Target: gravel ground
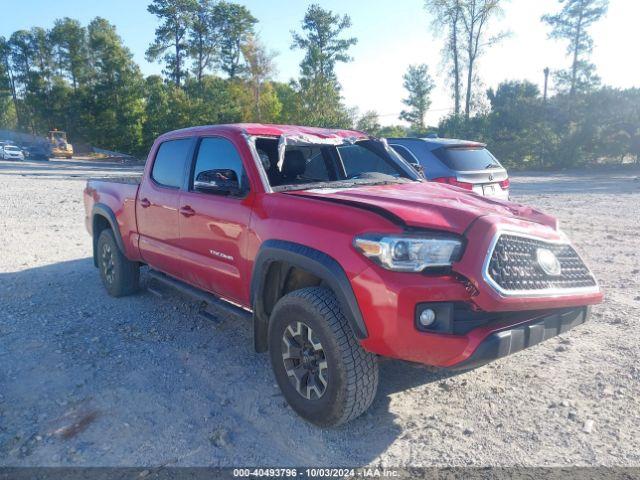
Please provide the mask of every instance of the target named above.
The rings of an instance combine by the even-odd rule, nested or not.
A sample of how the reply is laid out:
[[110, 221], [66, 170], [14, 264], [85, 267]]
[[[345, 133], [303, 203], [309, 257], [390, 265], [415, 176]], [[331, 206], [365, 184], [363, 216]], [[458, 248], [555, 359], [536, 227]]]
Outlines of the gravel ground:
[[162, 299], [146, 291], [120, 300], [106, 295], [90, 257], [91, 243], [83, 224], [82, 190], [86, 176], [123, 173], [125, 166], [54, 160], [48, 163], [0, 163], [0, 466], [90, 465], [94, 466], [231, 465], [430, 466], [479, 466], [640, 465], [640, 216], [640, 183], [636, 173], [516, 175], [512, 183], [513, 198], [555, 214], [594, 270], [606, 292], [606, 303], [595, 308], [591, 322], [538, 346], [468, 373], [451, 374], [392, 361], [381, 362], [380, 390], [369, 412], [352, 423], [334, 430], [320, 430], [303, 422], [287, 407], [277, 387], [266, 355], [253, 353], [251, 325], [229, 317], [217, 325], [197, 315], [195, 304], [169, 291]]

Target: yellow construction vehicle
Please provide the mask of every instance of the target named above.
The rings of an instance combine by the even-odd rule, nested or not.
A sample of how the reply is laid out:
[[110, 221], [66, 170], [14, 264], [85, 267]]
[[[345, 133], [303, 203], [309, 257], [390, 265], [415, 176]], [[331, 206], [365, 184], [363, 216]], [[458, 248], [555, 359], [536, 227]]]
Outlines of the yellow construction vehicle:
[[72, 158], [74, 152], [72, 144], [68, 143], [66, 133], [55, 129], [49, 132], [48, 138], [51, 145], [52, 152], [52, 156], [57, 157], [63, 157], [68, 159]]

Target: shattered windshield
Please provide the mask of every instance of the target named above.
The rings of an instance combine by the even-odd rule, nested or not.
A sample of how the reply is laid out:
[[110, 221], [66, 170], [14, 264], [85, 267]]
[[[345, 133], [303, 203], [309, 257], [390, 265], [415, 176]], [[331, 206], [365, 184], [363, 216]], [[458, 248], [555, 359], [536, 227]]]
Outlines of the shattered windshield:
[[370, 185], [392, 183], [400, 183], [416, 180], [411, 175], [411, 170], [403, 167], [402, 162], [379, 141], [367, 139], [339, 144], [285, 144], [281, 141], [278, 149], [278, 142], [272, 139], [258, 138], [256, 142], [256, 149], [270, 184], [274, 190], [293, 190], [313, 188], [337, 188], [358, 185]]

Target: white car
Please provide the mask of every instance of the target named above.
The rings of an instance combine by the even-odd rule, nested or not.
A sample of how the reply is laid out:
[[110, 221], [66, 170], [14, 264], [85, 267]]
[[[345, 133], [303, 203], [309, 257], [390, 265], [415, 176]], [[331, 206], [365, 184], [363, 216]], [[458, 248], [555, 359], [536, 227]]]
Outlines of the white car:
[[4, 145], [2, 148], [2, 158], [5, 160], [24, 160], [24, 155], [21, 149], [16, 146], [12, 145]]

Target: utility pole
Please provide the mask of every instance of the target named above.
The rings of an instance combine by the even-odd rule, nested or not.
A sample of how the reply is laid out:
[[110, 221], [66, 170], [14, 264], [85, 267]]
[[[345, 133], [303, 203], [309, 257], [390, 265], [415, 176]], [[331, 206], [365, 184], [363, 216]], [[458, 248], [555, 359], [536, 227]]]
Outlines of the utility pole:
[[[547, 110], [546, 106], [547, 102], [548, 86], [548, 79], [550, 71], [548, 67], [545, 67], [543, 71], [544, 73], [544, 82], [543, 99], [543, 103], [545, 107], [543, 109], [544, 120], [546, 123], [547, 117]], [[542, 150], [540, 158], [540, 168], [544, 168], [546, 152], [546, 141], [541, 143]]]
[[545, 105], [547, 101], [548, 77], [550, 72], [549, 67], [545, 67], [543, 71], [544, 73], [544, 89], [543, 98]]

